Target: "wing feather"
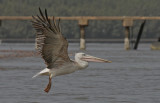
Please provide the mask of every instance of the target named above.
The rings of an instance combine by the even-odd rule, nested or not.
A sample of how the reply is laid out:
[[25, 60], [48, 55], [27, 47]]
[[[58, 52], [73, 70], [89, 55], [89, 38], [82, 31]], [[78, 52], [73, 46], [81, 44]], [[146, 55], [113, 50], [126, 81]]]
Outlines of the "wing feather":
[[32, 23], [34, 28], [35, 28], [36, 32], [36, 39], [37, 49], [38, 51], [41, 55], [47, 65], [48, 68], [54, 68], [63, 64], [67, 62], [71, 62], [71, 61], [68, 55], [68, 42], [62, 35], [60, 27], [60, 20], [58, 20], [58, 24], [56, 24], [56, 21], [53, 16], [53, 22], [50, 21], [47, 14], [47, 10], [45, 8], [45, 15], [43, 15], [43, 14], [40, 8], [39, 7], [40, 17], [38, 14], [35, 18], [35, 16], [31, 16], [33, 17]]

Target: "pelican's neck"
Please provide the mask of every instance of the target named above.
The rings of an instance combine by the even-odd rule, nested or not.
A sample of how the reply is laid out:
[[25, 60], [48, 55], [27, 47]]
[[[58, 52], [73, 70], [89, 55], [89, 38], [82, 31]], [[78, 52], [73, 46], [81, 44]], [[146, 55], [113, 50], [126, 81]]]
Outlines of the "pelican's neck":
[[75, 62], [79, 64], [78, 65], [81, 67], [78, 69], [84, 69], [88, 66], [88, 62], [81, 60], [79, 57], [75, 56]]

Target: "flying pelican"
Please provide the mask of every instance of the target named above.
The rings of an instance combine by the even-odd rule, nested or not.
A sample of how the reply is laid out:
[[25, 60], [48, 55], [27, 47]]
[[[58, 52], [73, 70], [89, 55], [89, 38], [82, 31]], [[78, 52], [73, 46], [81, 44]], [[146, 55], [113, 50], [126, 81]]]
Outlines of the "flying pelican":
[[102, 62], [111, 63], [111, 61], [99, 58], [83, 53], [76, 53], [75, 56], [75, 61], [74, 61], [69, 58], [67, 48], [68, 50], [68, 42], [62, 35], [61, 29], [59, 23], [60, 25], [60, 19], [59, 19], [57, 24], [56, 21], [54, 17], [52, 23], [51, 21], [48, 17], [46, 8], [45, 10], [45, 16], [42, 12], [40, 8], [39, 7], [40, 17], [38, 14], [35, 18], [35, 16], [31, 16], [33, 17], [32, 24], [36, 31], [36, 39], [37, 49], [38, 51], [41, 55], [44, 60], [47, 67], [35, 75], [34, 74], [33, 78], [39, 75], [48, 75], [49, 77], [49, 82], [47, 86], [44, 90], [44, 91], [48, 93], [51, 87], [51, 79], [56, 76], [63, 75], [75, 72], [75, 71], [84, 69], [88, 66], [88, 62]]

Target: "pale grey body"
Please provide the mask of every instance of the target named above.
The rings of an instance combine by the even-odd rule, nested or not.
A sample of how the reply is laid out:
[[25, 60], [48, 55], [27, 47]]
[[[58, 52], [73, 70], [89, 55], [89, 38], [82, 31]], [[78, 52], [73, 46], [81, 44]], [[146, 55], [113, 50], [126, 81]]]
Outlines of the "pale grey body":
[[87, 66], [88, 68], [88, 62], [84, 61], [83, 61], [79, 58], [83, 56], [80, 55], [85, 53], [77, 53], [75, 56], [75, 61], [68, 63], [65, 64], [58, 69], [51, 69], [51, 74], [53, 74], [53, 76], [56, 76], [68, 74], [72, 73], [78, 70], [85, 69]]
[[47, 76], [51, 75], [53, 77], [61, 75], [69, 74], [74, 72], [78, 70], [85, 69], [87, 66], [88, 68], [88, 62], [86, 61], [81, 60], [82, 56], [83, 58], [84, 53], [76, 53], [75, 57], [75, 61], [69, 62], [70, 63], [66, 63], [59, 67], [50, 69], [46, 68], [40, 72], [38, 73], [34, 76], [33, 77], [33, 78], [39, 75], [49, 75]]

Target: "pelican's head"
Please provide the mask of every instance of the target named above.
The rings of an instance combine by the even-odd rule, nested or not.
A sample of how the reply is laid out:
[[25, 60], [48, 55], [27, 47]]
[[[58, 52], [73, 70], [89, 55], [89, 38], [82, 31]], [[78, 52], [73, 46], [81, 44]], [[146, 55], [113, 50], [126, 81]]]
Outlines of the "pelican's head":
[[76, 53], [75, 56], [75, 60], [81, 67], [86, 68], [88, 66], [88, 62], [98, 62], [111, 63], [111, 61], [99, 58], [89, 55], [88, 55], [84, 53]]

